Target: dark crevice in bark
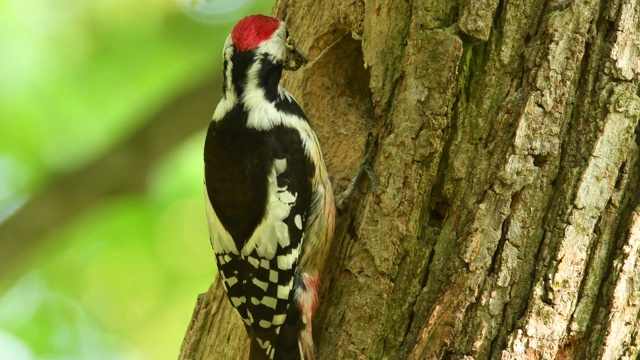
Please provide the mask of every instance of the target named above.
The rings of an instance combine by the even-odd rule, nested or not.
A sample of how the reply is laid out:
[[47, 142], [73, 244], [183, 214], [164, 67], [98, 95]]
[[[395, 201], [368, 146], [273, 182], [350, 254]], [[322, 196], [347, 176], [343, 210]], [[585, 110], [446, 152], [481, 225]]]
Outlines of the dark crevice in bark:
[[[411, 310], [409, 314], [409, 316], [406, 328], [404, 333], [404, 337], [405, 339], [408, 335], [412, 326], [415, 314], [413, 310]], [[414, 303], [415, 305], [415, 300]]]
[[[433, 261], [435, 252], [432, 245], [425, 244], [425, 250], [429, 256], [423, 268], [419, 269], [414, 269], [417, 274], [422, 274], [422, 280], [420, 284], [419, 290], [407, 305], [407, 309], [410, 309], [405, 326], [403, 327], [404, 331], [401, 341], [392, 349], [388, 349], [386, 345], [383, 350], [385, 355], [397, 355], [411, 348], [415, 343], [417, 339], [410, 337], [414, 323], [416, 312], [416, 306], [425, 288], [429, 275], [429, 270]], [[425, 237], [425, 234], [420, 234], [419, 238]], [[391, 356], [392, 359], [397, 357]], [[386, 336], [385, 338], [385, 346], [386, 344]]]
[[520, 201], [521, 195], [521, 191], [514, 193], [511, 197], [510, 212], [503, 221], [501, 227], [501, 235], [495, 250], [492, 257], [488, 270], [488, 277], [497, 275], [499, 268], [501, 259], [500, 259], [504, 249], [505, 244], [508, 240], [507, 239], [507, 235], [511, 222], [512, 217]]
[[[490, 36], [487, 42], [466, 46], [465, 45], [462, 59], [466, 59], [465, 68], [464, 77], [460, 77], [458, 84], [464, 94], [464, 100], [461, 104], [457, 98], [455, 104], [459, 113], [468, 114], [468, 106], [478, 101], [478, 95], [486, 90], [482, 88], [482, 84], [491, 76], [489, 72], [491, 68], [488, 62], [491, 57], [491, 47], [495, 44], [500, 41], [496, 31], [492, 31]], [[495, 121], [488, 121], [478, 122], [483, 125], [483, 134], [479, 139], [482, 149], [487, 149], [494, 139], [493, 132], [495, 125]], [[480, 118], [487, 119], [496, 119], [500, 109], [500, 104], [504, 104], [505, 100], [509, 95], [509, 91], [506, 91], [502, 98], [489, 106], [489, 111], [476, 115]]]
[[[636, 126], [636, 127], [634, 131], [635, 139], [634, 139], [636, 146], [638, 146], [640, 149], [640, 126]], [[639, 86], [639, 90], [640, 92], [640, 88]]]
[[497, 246], [492, 256], [491, 262], [490, 262], [488, 270], [488, 276], [495, 276], [499, 268], [500, 258], [502, 254], [504, 247], [505, 243], [507, 240], [507, 234], [510, 224], [511, 218], [511, 214], [503, 220], [501, 227], [501, 235], [498, 242]]
[[358, 236], [357, 233], [355, 225], [355, 219], [353, 218], [351, 218], [347, 226], [347, 233], [350, 238], [354, 240], [352, 241], [357, 241]]
[[588, 247], [588, 255], [585, 264], [585, 270], [577, 291], [575, 302], [576, 306], [574, 307], [567, 323], [566, 331], [567, 335], [571, 333], [571, 326], [575, 318], [576, 312], [579, 308], [577, 306], [583, 298], [585, 292], [585, 288], [588, 284], [589, 277], [595, 275], [590, 273], [590, 271], [593, 267], [596, 260], [597, 262], [596, 256], [597, 254], [595, 250], [599, 241], [601, 241], [602, 232], [600, 227], [603, 220], [602, 214], [597, 220], [594, 226], [594, 235]]
[[532, 155], [533, 159], [534, 166], [541, 168], [546, 164], [548, 160], [548, 156], [544, 155], [536, 154], [537, 155]]
[[[496, 146], [496, 141], [498, 136], [505, 136], [506, 133], [510, 134], [508, 140], [506, 137], [499, 139], [505, 143], [512, 143], [511, 138], [515, 136], [515, 132], [517, 125], [517, 121], [509, 121], [506, 125], [502, 121], [507, 118], [498, 118], [501, 114], [500, 109], [507, 104], [511, 105], [514, 102], [518, 100], [518, 94], [514, 94], [508, 89], [502, 96], [499, 101], [495, 102], [496, 106], [492, 107], [492, 113], [484, 116], [490, 119], [498, 119], [490, 122], [486, 134], [483, 146], [482, 145], [483, 150], [491, 149], [492, 147]], [[499, 126], [505, 127], [503, 129]]]
[[428, 224], [429, 226], [437, 229], [441, 229], [447, 216], [449, 209], [449, 203], [446, 201], [437, 201], [431, 209], [429, 215], [429, 220]]
[[549, 6], [549, 2], [545, 1], [539, 14], [539, 17], [534, 21], [536, 21], [535, 32], [534, 38], [538, 38], [541, 33], [544, 29], [545, 20], [547, 19], [547, 14], [548, 16], [547, 10]]
[[640, 163], [636, 159], [633, 171], [630, 171], [629, 185], [633, 184], [635, 187], [626, 191], [627, 194], [621, 202], [620, 210], [617, 217], [619, 219], [615, 230], [614, 241], [609, 244], [605, 258], [608, 259], [602, 276], [603, 281], [599, 283], [596, 300], [587, 326], [583, 337], [590, 340], [588, 349], [586, 350], [587, 356], [595, 357], [597, 355], [598, 347], [603, 342], [606, 332], [610, 310], [612, 305], [612, 293], [614, 290], [618, 274], [616, 267], [616, 261], [619, 257], [628, 238], [634, 211], [640, 204]]
[[[566, 225], [576, 196], [576, 190], [582, 176], [576, 173], [585, 171], [589, 156], [594, 146], [597, 133], [589, 133], [589, 139], [585, 140], [585, 130], [580, 130], [585, 118], [585, 113], [589, 111], [588, 106], [582, 107], [573, 107], [574, 103], [590, 103], [585, 100], [588, 93], [582, 81], [587, 81], [583, 75], [588, 65], [589, 51], [586, 47], [581, 62], [577, 69], [577, 80], [572, 81], [577, 85], [571, 87], [574, 92], [568, 98], [564, 117], [570, 119], [563, 127], [561, 136], [565, 139], [560, 147], [559, 162], [559, 168], [553, 181], [555, 184], [551, 204], [545, 213], [544, 222], [547, 226], [546, 230], [551, 232], [550, 240], [543, 249], [540, 257], [535, 257], [538, 268], [537, 274], [544, 277], [545, 284], [552, 279], [554, 272], [554, 264], [558, 262], [556, 256], [560, 243], [556, 240], [562, 237], [553, 235]], [[550, 305], [554, 305], [551, 288], [546, 285], [548, 298], [542, 300]], [[589, 147], [589, 151], [584, 151], [584, 147]], [[588, 154], [581, 157], [580, 152]], [[579, 141], [582, 145], [577, 145]]]
[[[525, 299], [519, 308], [515, 309], [515, 323], [524, 316], [525, 316], [528, 306], [531, 301], [531, 298], [534, 293], [534, 289], [538, 278], [536, 275], [538, 274], [538, 270], [536, 266], [532, 266], [530, 270], [529, 281], [529, 285], [527, 286], [528, 292]], [[539, 243], [535, 254], [532, 263], [536, 264], [540, 261], [546, 241], [547, 234], [547, 230], [543, 229]], [[513, 331], [515, 328], [510, 330]]]
[[470, 85], [473, 72], [473, 67], [469, 65], [473, 52], [473, 46], [466, 42], [463, 42], [463, 51], [458, 65], [456, 85], [454, 89], [454, 94], [452, 98], [452, 105], [450, 111], [451, 117], [451, 123], [458, 119], [461, 104], [467, 104], [471, 96], [470, 91], [471, 86]]
[[[501, 26], [502, 21], [502, 17], [504, 14], [504, 4], [505, 0], [499, 0], [494, 14], [492, 23], [494, 31], [491, 32], [490, 36], [497, 33], [498, 34], [503, 34], [503, 32]], [[495, 41], [501, 42], [501, 39], [496, 38]]]
[[[435, 252], [433, 248], [430, 251], [429, 255], [429, 259], [425, 268], [425, 271], [420, 284], [420, 288], [423, 289], [425, 288], [429, 277], [429, 270], [431, 267], [434, 257]], [[414, 301], [414, 305], [415, 307], [415, 303]]]
[[[454, 107], [455, 111], [453, 119], [458, 119], [461, 114], [467, 115], [467, 108], [474, 99], [475, 92], [474, 85], [478, 77], [482, 77], [482, 72], [487, 70], [485, 61], [488, 42], [480, 44], [464, 46], [462, 59], [465, 61], [460, 63], [465, 67], [459, 69], [459, 73], [464, 75], [459, 77], [458, 85], [461, 89], [458, 95], [455, 99]], [[486, 138], [486, 134], [480, 137]], [[479, 63], [482, 65], [475, 65]]]
[[506, 342], [506, 337], [509, 333], [513, 331], [513, 323], [511, 326], [505, 327], [507, 324], [509, 311], [508, 310], [510, 303], [508, 300], [503, 306], [502, 314], [502, 318], [500, 323], [500, 327], [495, 335], [492, 339], [487, 353], [489, 359], [494, 359], [499, 358]]
[[[568, 145], [567, 152], [573, 153], [581, 158], [582, 164], [586, 164], [603, 126], [603, 121], [600, 121], [601, 125], [597, 125], [597, 130], [590, 130], [582, 129], [581, 122], [588, 122], [587, 127], [593, 127], [591, 119], [595, 116], [599, 119], [603, 119], [606, 115], [606, 107], [601, 105], [597, 97], [598, 88], [599, 84], [611, 82], [603, 72], [605, 62], [599, 61], [603, 53], [610, 53], [613, 23], [607, 20], [604, 14], [605, 8], [601, 5], [598, 17], [595, 21], [596, 33], [596, 38], [586, 40], [583, 58], [578, 69], [580, 76], [577, 86], [576, 97], [576, 103], [587, 104], [587, 106], [578, 106], [570, 118], [570, 127], [575, 130], [571, 134], [579, 138], [584, 145], [585, 141], [589, 144], [587, 152], [582, 144], [572, 148], [573, 140], [565, 141]], [[598, 275], [590, 273], [592, 269], [604, 266], [605, 270], [601, 276], [595, 302], [591, 311], [590, 318], [584, 334], [580, 334], [580, 339], [588, 339], [591, 345], [587, 345], [576, 339], [581, 346], [575, 345], [574, 350], [579, 358], [584, 358], [589, 351], [588, 346], [592, 347], [599, 342], [594, 340], [594, 335], [603, 330], [602, 323], [596, 319], [606, 319], [607, 315], [603, 313], [610, 304], [604, 304], [609, 300], [607, 293], [608, 284], [615, 284], [611, 278], [614, 266], [613, 261], [617, 255], [613, 244], [607, 244], [605, 259], [609, 259], [607, 264], [594, 264], [598, 242], [604, 241], [601, 237], [603, 216], [616, 216], [612, 215], [601, 214], [594, 228], [595, 235], [589, 246], [590, 251], [586, 261], [585, 270], [577, 295], [577, 304], [585, 295], [585, 288], [588, 277]], [[634, 208], [621, 211], [629, 213], [624, 221], [617, 221], [615, 238], [620, 239], [621, 224], [627, 224], [621, 228], [628, 228], [631, 220], [630, 215]], [[624, 161], [619, 170], [615, 188], [619, 187], [621, 183], [625, 166]], [[577, 308], [574, 308], [567, 326], [567, 333], [569, 333]], [[582, 168], [586, 165], [573, 165]], [[577, 122], [577, 126], [571, 125]]]
[[[625, 184], [628, 176], [627, 165], [627, 160], [623, 161], [618, 170], [618, 172], [614, 186], [614, 190], [618, 190], [618, 191], [622, 189], [623, 184]], [[636, 127], [636, 132], [638, 129], [638, 127]]]

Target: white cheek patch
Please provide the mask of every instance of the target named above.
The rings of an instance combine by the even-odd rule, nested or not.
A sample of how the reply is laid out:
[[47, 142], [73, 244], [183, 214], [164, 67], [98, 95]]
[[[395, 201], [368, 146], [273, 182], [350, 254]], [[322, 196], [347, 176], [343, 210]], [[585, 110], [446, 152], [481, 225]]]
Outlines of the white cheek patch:
[[287, 57], [287, 49], [285, 44], [286, 26], [284, 23], [281, 23], [279, 27], [273, 35], [267, 40], [261, 43], [258, 47], [256, 52], [259, 54], [267, 54], [272, 62], [284, 62]]

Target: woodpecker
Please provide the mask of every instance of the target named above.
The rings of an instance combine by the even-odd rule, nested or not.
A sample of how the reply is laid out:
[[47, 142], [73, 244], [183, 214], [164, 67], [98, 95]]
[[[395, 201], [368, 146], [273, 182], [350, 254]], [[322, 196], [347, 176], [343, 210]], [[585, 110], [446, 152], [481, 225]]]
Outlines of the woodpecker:
[[317, 305], [320, 277], [334, 233], [335, 210], [334, 197], [318, 140], [303, 111], [291, 94], [279, 85], [283, 70], [297, 70], [307, 59], [289, 36], [285, 23], [273, 17], [254, 15], [243, 18], [237, 23], [226, 40], [223, 51], [223, 92], [207, 132], [204, 149], [204, 183], [207, 215], [211, 241], [220, 277], [230, 301], [244, 322], [250, 341], [249, 359], [314, 359], [314, 347], [312, 337], [312, 318]]

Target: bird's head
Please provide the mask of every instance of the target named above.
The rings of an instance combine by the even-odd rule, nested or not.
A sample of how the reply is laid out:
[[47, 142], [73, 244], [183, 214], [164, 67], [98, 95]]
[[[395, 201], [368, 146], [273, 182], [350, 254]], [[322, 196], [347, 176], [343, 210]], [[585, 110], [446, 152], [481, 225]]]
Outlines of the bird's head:
[[225, 55], [231, 55], [234, 53], [252, 52], [260, 56], [266, 55], [274, 63], [281, 64], [285, 70], [296, 70], [305, 63], [307, 59], [303, 52], [297, 48], [292, 38], [290, 38], [287, 29], [286, 24], [282, 21], [273, 17], [261, 15], [253, 15], [241, 19], [234, 27], [225, 45]]

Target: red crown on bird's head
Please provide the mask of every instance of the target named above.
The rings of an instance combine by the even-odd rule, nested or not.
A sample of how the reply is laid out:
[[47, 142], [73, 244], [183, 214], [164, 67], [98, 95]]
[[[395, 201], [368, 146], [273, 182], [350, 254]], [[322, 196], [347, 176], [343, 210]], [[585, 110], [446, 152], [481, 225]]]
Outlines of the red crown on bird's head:
[[251, 15], [242, 19], [236, 24], [231, 33], [231, 39], [238, 52], [248, 51], [256, 48], [264, 41], [270, 38], [273, 34], [280, 26], [281, 20], [272, 17], [261, 15]]

